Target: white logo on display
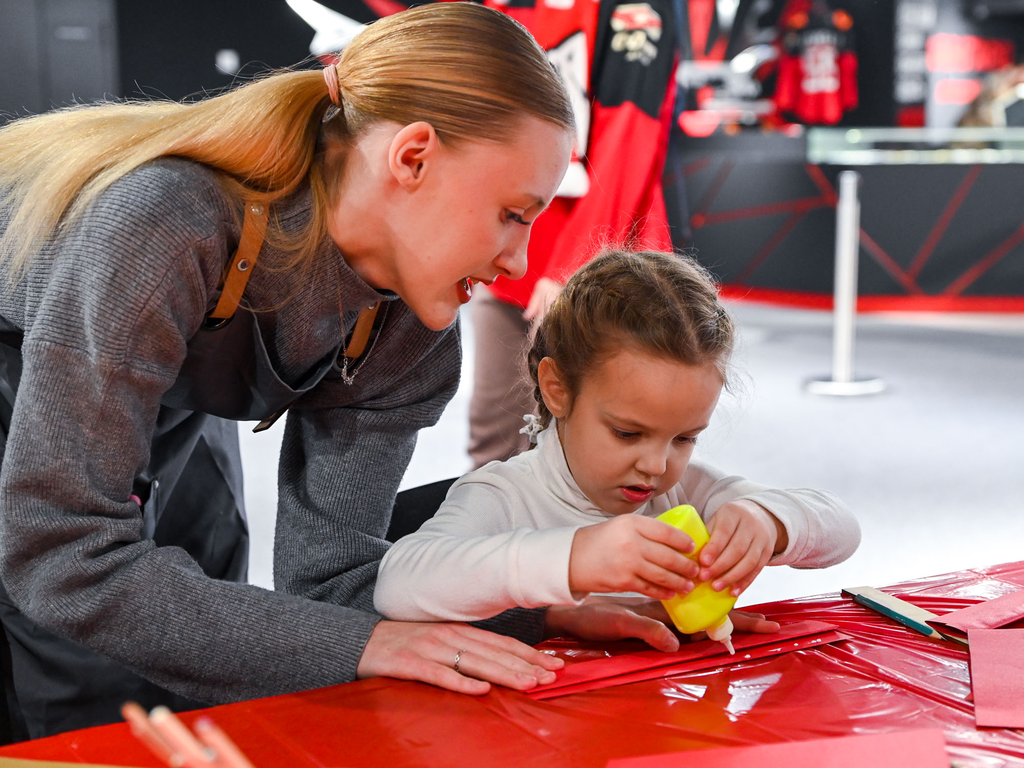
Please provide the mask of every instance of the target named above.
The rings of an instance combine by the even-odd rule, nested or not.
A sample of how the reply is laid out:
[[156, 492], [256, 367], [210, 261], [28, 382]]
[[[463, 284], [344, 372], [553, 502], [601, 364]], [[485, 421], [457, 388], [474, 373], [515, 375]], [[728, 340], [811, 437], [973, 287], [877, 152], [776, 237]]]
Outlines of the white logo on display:
[[581, 157], [585, 154], [587, 146], [591, 112], [589, 96], [589, 67], [587, 41], [584, 33], [579, 31], [566, 38], [563, 42], [547, 51], [547, 57], [561, 77], [569, 94], [577, 129], [576, 144], [576, 154]]
[[647, 3], [620, 5], [613, 13], [610, 23], [615, 33], [611, 43], [612, 51], [624, 52], [627, 61], [638, 61], [645, 66], [650, 64], [657, 56], [658, 50], [652, 41], [658, 41], [662, 33], [662, 21], [660, 15]]
[[837, 50], [833, 42], [813, 43], [806, 46], [802, 57], [804, 72], [803, 89], [806, 94], [822, 93], [831, 93], [837, 91], [840, 87], [837, 57]]

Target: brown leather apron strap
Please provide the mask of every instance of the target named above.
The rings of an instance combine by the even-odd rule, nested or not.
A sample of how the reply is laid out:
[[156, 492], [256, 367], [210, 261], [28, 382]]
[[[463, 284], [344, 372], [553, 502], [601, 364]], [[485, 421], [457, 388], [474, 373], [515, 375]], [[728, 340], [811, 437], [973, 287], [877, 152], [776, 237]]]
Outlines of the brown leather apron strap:
[[345, 350], [345, 354], [352, 362], [360, 357], [364, 352], [372, 330], [376, 316], [380, 307], [380, 301], [371, 307], [363, 310], [359, 314], [348, 345]]
[[228, 268], [219, 300], [213, 311], [209, 314], [208, 319], [217, 320], [227, 320], [233, 316], [240, 302], [253, 268], [257, 261], [265, 236], [268, 219], [267, 207], [263, 204], [247, 202], [246, 206], [239, 245]]

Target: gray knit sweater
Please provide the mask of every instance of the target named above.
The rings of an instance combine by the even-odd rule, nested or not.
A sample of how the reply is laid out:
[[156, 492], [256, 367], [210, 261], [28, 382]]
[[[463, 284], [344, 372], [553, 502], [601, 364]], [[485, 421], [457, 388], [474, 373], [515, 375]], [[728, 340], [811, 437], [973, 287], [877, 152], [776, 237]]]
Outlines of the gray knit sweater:
[[[308, 276], [257, 267], [246, 291], [245, 302], [255, 309], [272, 364], [283, 380], [294, 384], [341, 341], [363, 306], [390, 299], [388, 324], [350, 387], [331, 374], [289, 410], [279, 468], [279, 505], [274, 566], [278, 592], [208, 578], [183, 550], [140, 540], [141, 513], [129, 499], [133, 479], [147, 464], [150, 437], [162, 395], [174, 383], [188, 344], [216, 299], [218, 280], [239, 236], [239, 224], [212, 171], [189, 161], [169, 159], [151, 163], [114, 184], [59, 243], [35, 261], [19, 286], [0, 297], [0, 316], [24, 332], [24, 367], [0, 478], [0, 574], [11, 596], [30, 618], [107, 656], [172, 691], [213, 704], [350, 681], [374, 624], [372, 592], [395, 494], [421, 428], [434, 424], [457, 387], [460, 367], [458, 328], [430, 332], [399, 300], [378, 293], [349, 270], [333, 242], [325, 239]], [[542, 614], [510, 611], [491, 626], [532, 643], [539, 639]], [[273, 210], [286, 232], [309, 220], [309, 196], [302, 192]], [[259, 263], [271, 266], [280, 255], [267, 245]]]

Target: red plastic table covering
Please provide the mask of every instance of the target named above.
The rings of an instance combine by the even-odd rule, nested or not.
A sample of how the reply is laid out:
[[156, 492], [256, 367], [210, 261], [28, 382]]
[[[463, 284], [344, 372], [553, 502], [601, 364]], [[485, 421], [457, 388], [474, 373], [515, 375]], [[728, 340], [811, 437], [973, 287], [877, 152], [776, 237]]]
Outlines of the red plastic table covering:
[[[1024, 730], [975, 729], [972, 705], [964, 700], [970, 689], [967, 651], [953, 644], [930, 640], [835, 594], [767, 604], [758, 608], [779, 621], [818, 619], [836, 624], [851, 640], [714, 670], [537, 702], [517, 693], [497, 688], [485, 697], [462, 696], [418, 683], [377, 679], [204, 710], [233, 738], [259, 768], [363, 766], [593, 766], [603, 768], [609, 758], [733, 745], [744, 745], [924, 727], [942, 727], [954, 766], [985, 768], [1024, 766]], [[1024, 561], [911, 581], [887, 590], [939, 614], [984, 599], [990, 599], [1024, 587]], [[124, 724], [79, 731], [0, 749], [3, 756], [151, 767], [160, 766], [132, 737]], [[579, 646], [576, 655], [592, 658], [600, 648]]]

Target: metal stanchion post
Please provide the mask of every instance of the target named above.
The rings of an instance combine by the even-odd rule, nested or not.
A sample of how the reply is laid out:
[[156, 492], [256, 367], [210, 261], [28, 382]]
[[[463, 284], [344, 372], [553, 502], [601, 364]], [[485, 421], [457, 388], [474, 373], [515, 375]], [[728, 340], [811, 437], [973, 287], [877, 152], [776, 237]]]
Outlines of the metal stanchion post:
[[858, 172], [846, 170], [839, 174], [839, 199], [837, 207], [835, 250], [833, 359], [831, 378], [816, 378], [806, 382], [806, 390], [812, 394], [849, 396], [879, 393], [885, 389], [885, 383], [879, 378], [855, 379], [853, 373], [853, 362], [856, 312], [860, 221], [860, 206], [858, 193], [860, 178]]

